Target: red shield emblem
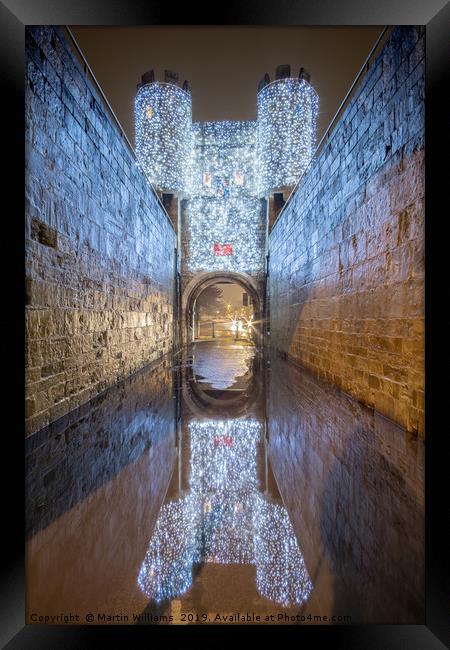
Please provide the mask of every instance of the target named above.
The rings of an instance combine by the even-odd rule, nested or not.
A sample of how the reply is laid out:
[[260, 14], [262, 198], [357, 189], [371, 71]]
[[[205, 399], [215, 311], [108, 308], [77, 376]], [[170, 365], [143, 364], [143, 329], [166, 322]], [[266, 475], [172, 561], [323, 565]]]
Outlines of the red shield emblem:
[[224, 244], [215, 243], [214, 246], [214, 255], [219, 256], [227, 256], [232, 255], [233, 251], [233, 245], [228, 243]]

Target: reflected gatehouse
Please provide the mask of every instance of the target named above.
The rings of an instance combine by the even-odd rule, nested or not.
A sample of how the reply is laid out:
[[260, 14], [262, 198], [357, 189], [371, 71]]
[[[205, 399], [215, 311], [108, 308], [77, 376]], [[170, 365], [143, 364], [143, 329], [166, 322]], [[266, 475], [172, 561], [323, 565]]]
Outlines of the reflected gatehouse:
[[78, 614], [82, 623], [88, 611], [97, 623], [162, 624], [193, 623], [421, 623], [424, 615], [423, 500], [423, 442], [341, 392], [280, 358], [262, 356], [258, 349], [244, 342], [199, 341], [182, 354], [161, 360], [127, 379], [35, 435], [27, 450], [27, 616]]

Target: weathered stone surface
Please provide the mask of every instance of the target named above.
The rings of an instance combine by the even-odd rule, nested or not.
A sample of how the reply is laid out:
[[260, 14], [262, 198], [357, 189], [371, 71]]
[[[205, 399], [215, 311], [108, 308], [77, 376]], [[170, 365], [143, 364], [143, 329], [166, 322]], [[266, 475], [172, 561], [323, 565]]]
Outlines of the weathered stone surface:
[[175, 234], [153, 191], [137, 167], [134, 158], [58, 29], [46, 25], [26, 29], [27, 59], [26, 97], [26, 393], [27, 434], [32, 433], [83, 403], [117, 381], [169, 351], [172, 347]]
[[423, 391], [424, 385], [424, 36], [422, 28], [398, 27], [393, 33], [361, 83], [326, 144], [271, 232], [269, 244], [270, 258], [269, 292], [271, 304], [271, 344], [290, 358], [412, 431], [424, 433]]

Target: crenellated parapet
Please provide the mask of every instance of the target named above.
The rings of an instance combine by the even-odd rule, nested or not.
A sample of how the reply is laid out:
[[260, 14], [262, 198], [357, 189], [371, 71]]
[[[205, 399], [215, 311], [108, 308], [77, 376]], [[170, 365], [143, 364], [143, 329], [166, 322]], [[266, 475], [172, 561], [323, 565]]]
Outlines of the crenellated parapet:
[[[192, 124], [192, 99], [189, 81], [184, 81], [181, 88], [177, 72], [165, 70], [164, 82], [157, 81], [152, 70], [144, 74], [138, 88], [135, 103], [136, 149], [139, 163], [156, 189], [163, 192], [178, 192], [186, 197], [199, 195], [199, 184], [207, 194], [212, 192], [208, 181], [203, 181], [204, 174], [212, 174], [211, 169], [201, 168], [202, 158], [197, 149], [205, 150], [206, 141], [199, 141], [199, 133], [209, 133], [214, 140], [217, 161], [227, 156], [226, 152], [230, 145], [229, 140], [251, 132], [255, 146], [251, 148], [252, 187], [247, 184], [247, 190], [259, 198], [265, 198], [281, 188], [292, 187], [307, 167], [315, 146], [318, 105], [318, 96], [310, 82], [310, 75], [301, 67], [298, 77], [292, 77], [289, 65], [284, 64], [277, 67], [274, 82], [266, 72], [258, 87], [257, 104], [257, 121], [246, 122], [246, 128], [240, 130], [238, 122], [210, 122], [206, 130], [200, 128], [202, 123]], [[248, 143], [237, 141], [236, 146], [244, 147]], [[221, 140], [225, 146], [220, 152]], [[217, 123], [219, 131], [213, 128]]]

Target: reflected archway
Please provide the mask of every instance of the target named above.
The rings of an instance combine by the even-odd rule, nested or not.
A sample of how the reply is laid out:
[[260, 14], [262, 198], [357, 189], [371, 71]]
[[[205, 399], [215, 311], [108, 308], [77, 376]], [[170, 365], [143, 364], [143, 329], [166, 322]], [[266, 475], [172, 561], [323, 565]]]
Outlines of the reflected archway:
[[250, 411], [261, 395], [262, 389], [262, 357], [254, 346], [245, 348], [242, 356], [227, 374], [221, 384], [213, 381], [222, 358], [216, 358], [216, 364], [205, 363], [211, 352], [208, 343], [203, 342], [199, 345], [193, 346], [185, 360], [183, 370], [182, 393], [183, 401], [190, 412], [202, 416], [238, 417]]

